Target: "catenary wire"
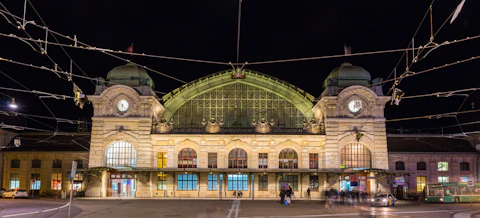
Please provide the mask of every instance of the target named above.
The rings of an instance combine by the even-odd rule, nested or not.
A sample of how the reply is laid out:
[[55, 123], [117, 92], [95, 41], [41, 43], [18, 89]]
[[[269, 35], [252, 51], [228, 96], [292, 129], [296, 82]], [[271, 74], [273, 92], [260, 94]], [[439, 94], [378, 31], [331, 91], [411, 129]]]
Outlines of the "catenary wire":
[[386, 120], [386, 122], [392, 122], [410, 120], [421, 119], [425, 119], [425, 118], [429, 119], [437, 117], [441, 117], [447, 115], [453, 115], [469, 113], [480, 112], [480, 109], [476, 109], [478, 110], [472, 110], [456, 112], [452, 112], [439, 114], [428, 115], [413, 117], [402, 118]]
[[[86, 76], [88, 76], [83, 70], [73, 59], [63, 47], [60, 47], [61, 49], [65, 54], [72, 62], [80, 71], [80, 72]], [[46, 31], [48, 31], [49, 28], [48, 27], [42, 18], [39, 13], [31, 2], [30, 0], [28, 0], [28, 1], [30, 5], [41, 21], [44, 26], [46, 27]], [[50, 34], [50, 32], [49, 35], [51, 35], [58, 44], [59, 42], [59, 41], [54, 34]], [[91, 81], [94, 86], [96, 84], [92, 81]]]

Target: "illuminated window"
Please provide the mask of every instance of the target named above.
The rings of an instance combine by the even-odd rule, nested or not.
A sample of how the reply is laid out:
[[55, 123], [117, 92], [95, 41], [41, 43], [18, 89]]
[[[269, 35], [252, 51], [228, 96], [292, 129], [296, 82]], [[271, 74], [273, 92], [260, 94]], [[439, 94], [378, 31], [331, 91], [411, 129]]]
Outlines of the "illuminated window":
[[286, 175], [282, 177], [281, 176], [279, 183], [279, 190], [281, 189], [282, 185], [287, 185], [293, 188], [292, 189], [292, 190], [297, 191], [298, 189], [298, 176], [294, 175]]
[[62, 160], [56, 159], [57, 160], [53, 160], [52, 167], [53, 168], [62, 168]]
[[309, 156], [309, 168], [312, 169], [318, 169], [318, 153], [310, 153]]
[[297, 152], [292, 149], [288, 148], [282, 150], [279, 155], [279, 168], [288, 169], [298, 169], [298, 157]]
[[[35, 174], [31, 174], [31, 190], [40, 190], [41, 181], [40, 178], [40, 174], [34, 173]], [[32, 182], [33, 181], [34, 179], [34, 182]]]
[[461, 177], [460, 178], [460, 182], [468, 182], [469, 177], [463, 176]]
[[178, 168], [197, 168], [197, 155], [195, 150], [191, 148], [185, 148], [181, 150], [178, 155]]
[[[217, 190], [218, 179], [218, 175], [216, 174], [209, 174], [208, 177], [208, 190], [211, 191]], [[222, 183], [223, 177], [222, 173], [221, 175], [220, 173], [220, 183]]]
[[241, 190], [241, 191], [248, 190], [248, 175], [242, 174], [228, 174], [228, 190], [234, 191]]
[[438, 162], [438, 171], [448, 171], [448, 162]]
[[136, 151], [134, 147], [130, 143], [122, 141], [118, 141], [109, 146], [106, 152], [106, 166], [110, 166], [117, 167], [119, 166], [124, 167], [135, 167], [136, 165]]
[[[83, 172], [79, 172], [77, 171], [74, 178], [73, 179], [73, 190], [80, 191], [84, 190], [83, 189]], [[71, 179], [71, 171], [67, 171], [67, 174], [70, 181]], [[77, 163], [78, 165], [78, 162]]]
[[235, 148], [230, 151], [228, 157], [228, 168], [246, 168], [248, 167], [247, 160], [247, 155], [246, 151], [240, 148]]
[[11, 161], [11, 168], [20, 168], [20, 160], [16, 159], [12, 160]]
[[157, 162], [158, 168], [166, 168], [167, 166], [167, 153], [165, 152], [158, 152], [157, 157]]
[[197, 190], [197, 175], [195, 174], [178, 174], [177, 187], [178, 190]]
[[318, 191], [319, 189], [319, 185], [318, 176], [310, 176], [310, 190], [313, 191]]
[[449, 182], [449, 177], [447, 176], [439, 176], [438, 179], [438, 183], [445, 183]]
[[259, 157], [258, 162], [259, 168], [268, 168], [268, 153], [259, 153]]
[[424, 189], [426, 185], [426, 176], [417, 176], [416, 179], [417, 188], [417, 192], [423, 192]]
[[417, 162], [417, 170], [426, 170], [426, 162]]
[[51, 188], [53, 190], [62, 190], [62, 174], [52, 174], [51, 179], [52, 179]]
[[166, 190], [167, 180], [167, 174], [162, 173], [158, 173], [160, 174], [157, 174], [157, 190]]
[[217, 168], [217, 153], [208, 153], [208, 168]]
[[31, 168], [41, 168], [41, 160], [37, 159], [33, 160], [32, 159], [32, 163]]
[[460, 171], [469, 171], [470, 170], [469, 167], [469, 163], [467, 162], [461, 162], [460, 165]]
[[258, 178], [258, 191], [268, 191], [268, 175], [259, 175]]
[[398, 170], [405, 170], [405, 162], [402, 162], [398, 161], [400, 162], [395, 162], [395, 169]]
[[347, 144], [344, 148], [343, 147], [340, 153], [340, 164], [341, 162], [340, 168], [371, 168], [371, 153], [369, 149], [365, 146], [361, 144], [357, 143]]
[[18, 173], [11, 173], [10, 176], [10, 189], [12, 189], [19, 188], [20, 184], [20, 174]]

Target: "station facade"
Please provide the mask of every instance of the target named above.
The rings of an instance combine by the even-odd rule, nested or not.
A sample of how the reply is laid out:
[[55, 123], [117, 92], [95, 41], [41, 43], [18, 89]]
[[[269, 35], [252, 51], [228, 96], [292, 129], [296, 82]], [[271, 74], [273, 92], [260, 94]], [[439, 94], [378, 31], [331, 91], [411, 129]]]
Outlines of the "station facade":
[[319, 81], [319, 87], [324, 89], [323, 94], [317, 98], [288, 83], [261, 73], [245, 69], [226, 70], [188, 83], [160, 98], [153, 92], [154, 82], [143, 69], [129, 63], [112, 69], [108, 74], [105, 82], [97, 84], [95, 94], [88, 96], [94, 107], [92, 123], [88, 173], [92, 175], [86, 185], [86, 196], [117, 197], [190, 197], [215, 198], [230, 197], [241, 190], [243, 197], [260, 198], [276, 198], [282, 186], [290, 186], [301, 198], [309, 187], [313, 198], [322, 196], [322, 191], [330, 189], [353, 189], [370, 193], [389, 189], [385, 178], [388, 174], [388, 156], [384, 112], [384, 105], [390, 98], [383, 95], [381, 87], [372, 85], [370, 75], [365, 69], [345, 63], [333, 70], [325, 81]]

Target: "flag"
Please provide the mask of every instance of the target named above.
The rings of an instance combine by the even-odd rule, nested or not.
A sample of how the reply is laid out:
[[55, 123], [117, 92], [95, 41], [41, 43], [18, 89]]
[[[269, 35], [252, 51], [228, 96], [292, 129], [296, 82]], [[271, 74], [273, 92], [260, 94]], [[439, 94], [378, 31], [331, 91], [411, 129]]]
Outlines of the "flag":
[[133, 42], [126, 50], [127, 52], [132, 53], [133, 53], [134, 49], [133, 51]]
[[457, 7], [451, 19], [450, 23], [451, 25], [454, 20], [455, 20], [462, 9], [465, 2], [465, 0], [462, 0], [460, 4]]
[[346, 45], [345, 43], [344, 46], [344, 54], [347, 55], [353, 53], [351, 51], [351, 47], [347, 46]]

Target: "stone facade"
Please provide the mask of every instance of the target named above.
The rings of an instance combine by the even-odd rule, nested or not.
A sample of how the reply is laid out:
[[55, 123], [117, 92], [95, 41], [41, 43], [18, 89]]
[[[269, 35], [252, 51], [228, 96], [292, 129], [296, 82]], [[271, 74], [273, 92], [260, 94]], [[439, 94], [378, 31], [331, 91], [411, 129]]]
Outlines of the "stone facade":
[[[18, 188], [27, 190], [31, 195], [32, 174], [40, 174], [40, 189], [35, 192], [38, 194], [42, 194], [46, 192], [66, 190], [70, 190], [71, 184], [68, 173], [72, 168], [72, 162], [75, 160], [82, 160], [82, 168], [78, 168], [77, 171], [86, 181], [86, 175], [82, 173], [88, 168], [88, 152], [79, 152], [75, 151], [63, 152], [51, 152], [29, 151], [27, 152], [3, 152], [3, 164], [4, 166], [2, 174], [4, 175], [2, 182], [4, 189]], [[52, 178], [52, 174], [61, 174], [61, 187], [53, 188]], [[53, 168], [53, 160], [61, 160], [61, 167], [57, 168]], [[32, 167], [32, 160], [40, 160], [41, 162], [40, 167]], [[84, 191], [86, 187], [85, 185], [85, 181], [78, 181], [81, 187], [78, 191]], [[12, 166], [12, 161], [14, 162], [19, 160], [19, 166]], [[11, 176], [16, 173], [19, 176]], [[18, 187], [10, 187], [18, 184]], [[12, 183], [16, 179], [17, 183]]]

